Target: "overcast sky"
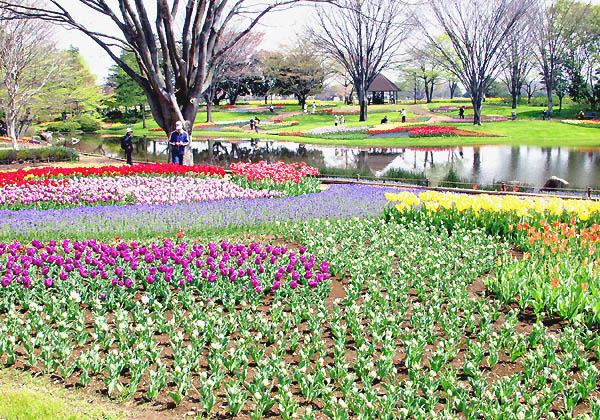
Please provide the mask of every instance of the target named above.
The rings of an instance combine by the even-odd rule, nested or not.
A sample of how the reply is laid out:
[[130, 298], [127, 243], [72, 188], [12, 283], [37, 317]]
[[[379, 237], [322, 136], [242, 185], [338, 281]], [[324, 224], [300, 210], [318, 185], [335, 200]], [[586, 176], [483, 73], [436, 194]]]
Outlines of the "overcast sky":
[[[303, 27], [309, 23], [314, 13], [311, 6], [301, 6], [291, 9], [267, 14], [255, 29], [264, 33], [262, 49], [269, 50], [275, 50], [281, 46], [292, 44], [297, 38], [297, 34], [301, 34]], [[56, 39], [59, 47], [65, 49], [72, 45], [79, 48], [80, 52], [86, 60], [92, 72], [98, 76], [99, 83], [103, 83], [109, 73], [109, 69], [114, 63], [102, 48], [81, 32], [58, 27], [56, 31]], [[70, 4], [71, 14], [89, 29], [102, 31], [106, 33], [118, 34], [119, 33], [108, 19], [102, 21], [102, 16], [97, 13], [91, 12], [89, 8], [82, 6], [77, 0], [64, 0]], [[144, 0], [149, 5], [148, 10], [151, 14], [155, 9], [155, 2], [151, 0]], [[600, 4], [600, 0], [591, 0], [591, 4]], [[107, 0], [108, 4], [117, 2], [115, 0]], [[251, 3], [258, 0], [247, 0]]]

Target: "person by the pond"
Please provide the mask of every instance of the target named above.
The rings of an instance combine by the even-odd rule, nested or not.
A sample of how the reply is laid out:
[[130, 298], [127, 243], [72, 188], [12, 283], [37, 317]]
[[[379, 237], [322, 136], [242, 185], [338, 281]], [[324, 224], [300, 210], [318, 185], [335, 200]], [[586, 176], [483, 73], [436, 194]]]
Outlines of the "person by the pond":
[[405, 123], [406, 121], [406, 111], [403, 107], [402, 111], [401, 109], [402, 123]]
[[381, 119], [381, 124], [386, 124], [388, 123], [388, 119], [387, 116], [383, 116], [385, 117]]
[[126, 131], [126, 135], [122, 137], [121, 142], [121, 148], [125, 151], [125, 155], [127, 164], [131, 165], [133, 164], [132, 159], [132, 150], [133, 152], [132, 136], [133, 130], [130, 126]]
[[186, 146], [189, 145], [189, 137], [187, 133], [183, 129], [183, 125], [181, 121], [176, 122], [176, 130], [172, 132], [169, 138], [169, 143], [171, 147], [172, 159], [173, 163], [183, 165], [183, 159], [185, 151]]
[[339, 118], [338, 115], [335, 115], [334, 118], [334, 125], [337, 126], [338, 126], [339, 122]]
[[258, 126], [260, 123], [260, 119], [257, 117], [255, 117], [254, 128], [256, 133], [258, 133]]
[[459, 119], [464, 119], [464, 106], [461, 106], [459, 109]]
[[316, 105], [314, 101], [312, 104], [312, 113], [314, 114], [316, 111]]

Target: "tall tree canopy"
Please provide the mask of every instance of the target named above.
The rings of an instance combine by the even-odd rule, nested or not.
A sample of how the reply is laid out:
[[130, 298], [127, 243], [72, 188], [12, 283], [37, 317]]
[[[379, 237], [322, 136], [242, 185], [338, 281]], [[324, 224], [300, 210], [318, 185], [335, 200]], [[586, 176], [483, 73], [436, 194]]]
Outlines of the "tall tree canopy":
[[387, 68], [396, 60], [402, 44], [412, 29], [413, 17], [410, 6], [403, 0], [371, 0], [367, 1], [347, 0], [338, 0], [335, 6], [317, 8], [317, 24], [311, 28], [311, 35], [316, 44], [341, 66], [350, 75], [360, 103], [360, 121], [367, 121], [367, 90], [377, 75], [383, 70]]
[[[501, 50], [507, 37], [519, 24], [526, 13], [531, 7], [533, 0], [474, 0], [470, 1], [458, 0], [428, 0], [433, 14], [433, 23], [423, 17], [421, 24], [425, 34], [430, 41], [444, 57], [448, 64], [448, 68], [463, 84], [467, 88], [472, 100], [474, 112], [474, 124], [481, 125], [481, 108], [485, 92], [497, 73], [501, 62]], [[452, 52], [448, 51], [444, 44], [433, 30], [440, 26], [448, 37], [452, 46]]]

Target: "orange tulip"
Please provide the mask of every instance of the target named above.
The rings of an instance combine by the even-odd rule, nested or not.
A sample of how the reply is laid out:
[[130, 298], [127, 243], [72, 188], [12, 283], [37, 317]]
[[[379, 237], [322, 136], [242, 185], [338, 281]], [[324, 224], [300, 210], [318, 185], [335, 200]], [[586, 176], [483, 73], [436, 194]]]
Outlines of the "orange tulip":
[[557, 288], [559, 283], [559, 279], [557, 277], [553, 277], [555, 278], [552, 278], [552, 288], [555, 289]]

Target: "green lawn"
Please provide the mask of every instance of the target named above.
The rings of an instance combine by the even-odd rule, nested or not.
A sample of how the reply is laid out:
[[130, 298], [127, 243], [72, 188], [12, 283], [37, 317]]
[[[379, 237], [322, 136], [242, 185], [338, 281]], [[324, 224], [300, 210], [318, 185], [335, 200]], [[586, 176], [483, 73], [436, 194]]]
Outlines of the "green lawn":
[[0, 419], [11, 420], [100, 420], [121, 419], [125, 416], [116, 412], [115, 408], [109, 408], [101, 402], [96, 401], [97, 397], [93, 397], [81, 391], [69, 391], [57, 386], [50, 384], [48, 380], [43, 378], [34, 378], [29, 374], [13, 370], [0, 370]]
[[[542, 106], [522, 104], [517, 107], [518, 121], [484, 122], [482, 126], [475, 126], [471, 123], [448, 123], [438, 122], [437, 125], [452, 125], [468, 130], [499, 135], [503, 137], [476, 137], [370, 138], [365, 134], [329, 134], [325, 136], [303, 136], [275, 135], [275, 133], [302, 132], [316, 128], [333, 125], [334, 115], [327, 113], [306, 114], [302, 113], [280, 118], [286, 121], [296, 121], [300, 124], [276, 129], [263, 124], [258, 134], [242, 129], [234, 125], [217, 130], [197, 129], [193, 131], [194, 137], [225, 138], [253, 138], [325, 145], [340, 145], [364, 147], [439, 146], [450, 146], [488, 144], [503, 144], [518, 145], [592, 147], [600, 146], [600, 132], [598, 128], [578, 126], [561, 123], [559, 119], [575, 117], [582, 107], [567, 101], [562, 112], [556, 111], [552, 121], [541, 121]], [[433, 108], [445, 105], [465, 103], [462, 97], [460, 101], [437, 101], [431, 104], [417, 104], [375, 105], [369, 107], [368, 122], [360, 122], [358, 114], [343, 114], [348, 127], [370, 127], [380, 124], [381, 119], [387, 116], [390, 123], [401, 120], [400, 109], [406, 108], [409, 120], [421, 120], [429, 118], [424, 112]], [[213, 113], [213, 121], [217, 122], [247, 120], [258, 114], [246, 112], [240, 113], [217, 107]], [[511, 110], [510, 105], [496, 99], [485, 102], [483, 111], [485, 116], [510, 116]], [[159, 126], [152, 120], [148, 120], [146, 130], [142, 129], [141, 123], [133, 125], [136, 135], [160, 135], [164, 133], [150, 130]], [[357, 105], [350, 107], [337, 103], [318, 102], [319, 109], [333, 108], [339, 110], [358, 109]], [[301, 112], [299, 104], [287, 102], [282, 113]], [[199, 112], [194, 124], [203, 124], [206, 120], [206, 112]], [[280, 111], [275, 114], [259, 115], [262, 121], [276, 118]], [[105, 133], [120, 135], [123, 130], [105, 130]], [[246, 106], [256, 108], [257, 102]], [[455, 115], [441, 113], [438, 115]]]

